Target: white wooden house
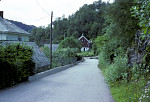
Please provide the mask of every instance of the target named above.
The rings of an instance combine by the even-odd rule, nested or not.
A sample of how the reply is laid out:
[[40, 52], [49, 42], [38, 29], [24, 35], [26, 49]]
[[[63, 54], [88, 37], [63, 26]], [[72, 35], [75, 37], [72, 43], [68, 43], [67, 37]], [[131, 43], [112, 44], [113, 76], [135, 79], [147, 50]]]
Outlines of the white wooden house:
[[31, 36], [31, 34], [25, 31], [14, 24], [10, 22], [4, 18], [3, 17], [3, 11], [0, 11], [0, 41], [29, 41], [29, 36]]

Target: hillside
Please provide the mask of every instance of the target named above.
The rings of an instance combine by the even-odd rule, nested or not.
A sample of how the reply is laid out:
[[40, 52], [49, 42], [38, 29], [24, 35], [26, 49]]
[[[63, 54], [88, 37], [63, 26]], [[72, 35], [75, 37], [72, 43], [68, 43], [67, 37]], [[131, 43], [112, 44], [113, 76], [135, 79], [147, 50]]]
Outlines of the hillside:
[[21, 22], [10, 20], [8, 20], [13, 23], [24, 30], [28, 32], [32, 31], [32, 29], [37, 28], [35, 27], [37, 26], [24, 24]]

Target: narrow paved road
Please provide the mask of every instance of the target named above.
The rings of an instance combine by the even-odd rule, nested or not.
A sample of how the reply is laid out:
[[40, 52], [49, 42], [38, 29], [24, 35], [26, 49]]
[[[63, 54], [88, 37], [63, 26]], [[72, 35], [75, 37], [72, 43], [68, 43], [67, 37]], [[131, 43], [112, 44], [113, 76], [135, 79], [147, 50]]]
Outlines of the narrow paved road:
[[97, 68], [98, 60], [94, 59], [87, 59], [82, 63], [78, 64], [78, 65], [63, 71], [46, 77], [32, 82], [29, 82], [23, 83], [14, 87], [3, 90], [0, 91], [0, 102], [113, 102], [108, 86], [105, 84], [104, 79], [99, 69]]

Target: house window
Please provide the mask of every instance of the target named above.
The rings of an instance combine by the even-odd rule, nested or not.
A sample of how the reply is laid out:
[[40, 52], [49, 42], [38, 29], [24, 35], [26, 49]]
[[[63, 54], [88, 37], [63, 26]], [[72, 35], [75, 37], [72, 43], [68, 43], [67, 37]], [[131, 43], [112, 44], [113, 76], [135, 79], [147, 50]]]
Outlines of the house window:
[[22, 37], [20, 36], [18, 36], [18, 41], [22, 41]]

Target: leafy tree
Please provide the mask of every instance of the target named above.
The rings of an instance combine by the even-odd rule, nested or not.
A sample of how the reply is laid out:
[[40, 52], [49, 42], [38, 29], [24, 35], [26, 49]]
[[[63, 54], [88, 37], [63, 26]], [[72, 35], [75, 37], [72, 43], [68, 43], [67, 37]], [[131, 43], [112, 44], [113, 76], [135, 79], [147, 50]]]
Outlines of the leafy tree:
[[76, 39], [73, 37], [67, 37], [66, 39], [60, 42], [58, 49], [67, 48], [76, 48], [81, 49], [81, 44], [78, 39]]
[[[90, 39], [92, 38], [96, 38], [97, 36], [102, 34], [101, 30], [102, 32], [103, 25], [105, 21], [104, 17], [102, 16], [104, 11], [104, 9], [107, 5], [100, 0], [93, 3], [94, 4], [86, 5], [88, 4], [83, 5], [80, 9], [73, 14], [68, 17], [68, 18], [63, 17], [59, 17], [52, 23], [54, 24], [53, 29], [53, 36], [52, 34], [53, 39], [53, 43], [60, 43], [60, 41], [65, 39], [67, 37], [75, 36], [73, 37], [78, 38], [82, 35], [81, 34], [87, 35], [85, 36]], [[49, 32], [50, 27], [49, 26], [47, 27], [39, 27], [33, 30], [32, 32], [32, 36], [30, 40], [31, 41], [36, 41], [36, 43], [40, 46], [41, 46], [45, 43], [48, 43], [49, 41]]]
[[134, 0], [134, 3], [137, 4], [133, 6], [131, 10], [133, 15], [132, 16], [139, 19], [139, 23], [138, 24], [142, 29], [143, 33], [146, 35], [150, 33], [150, 18], [149, 20], [150, 16], [150, 1], [148, 0]]

